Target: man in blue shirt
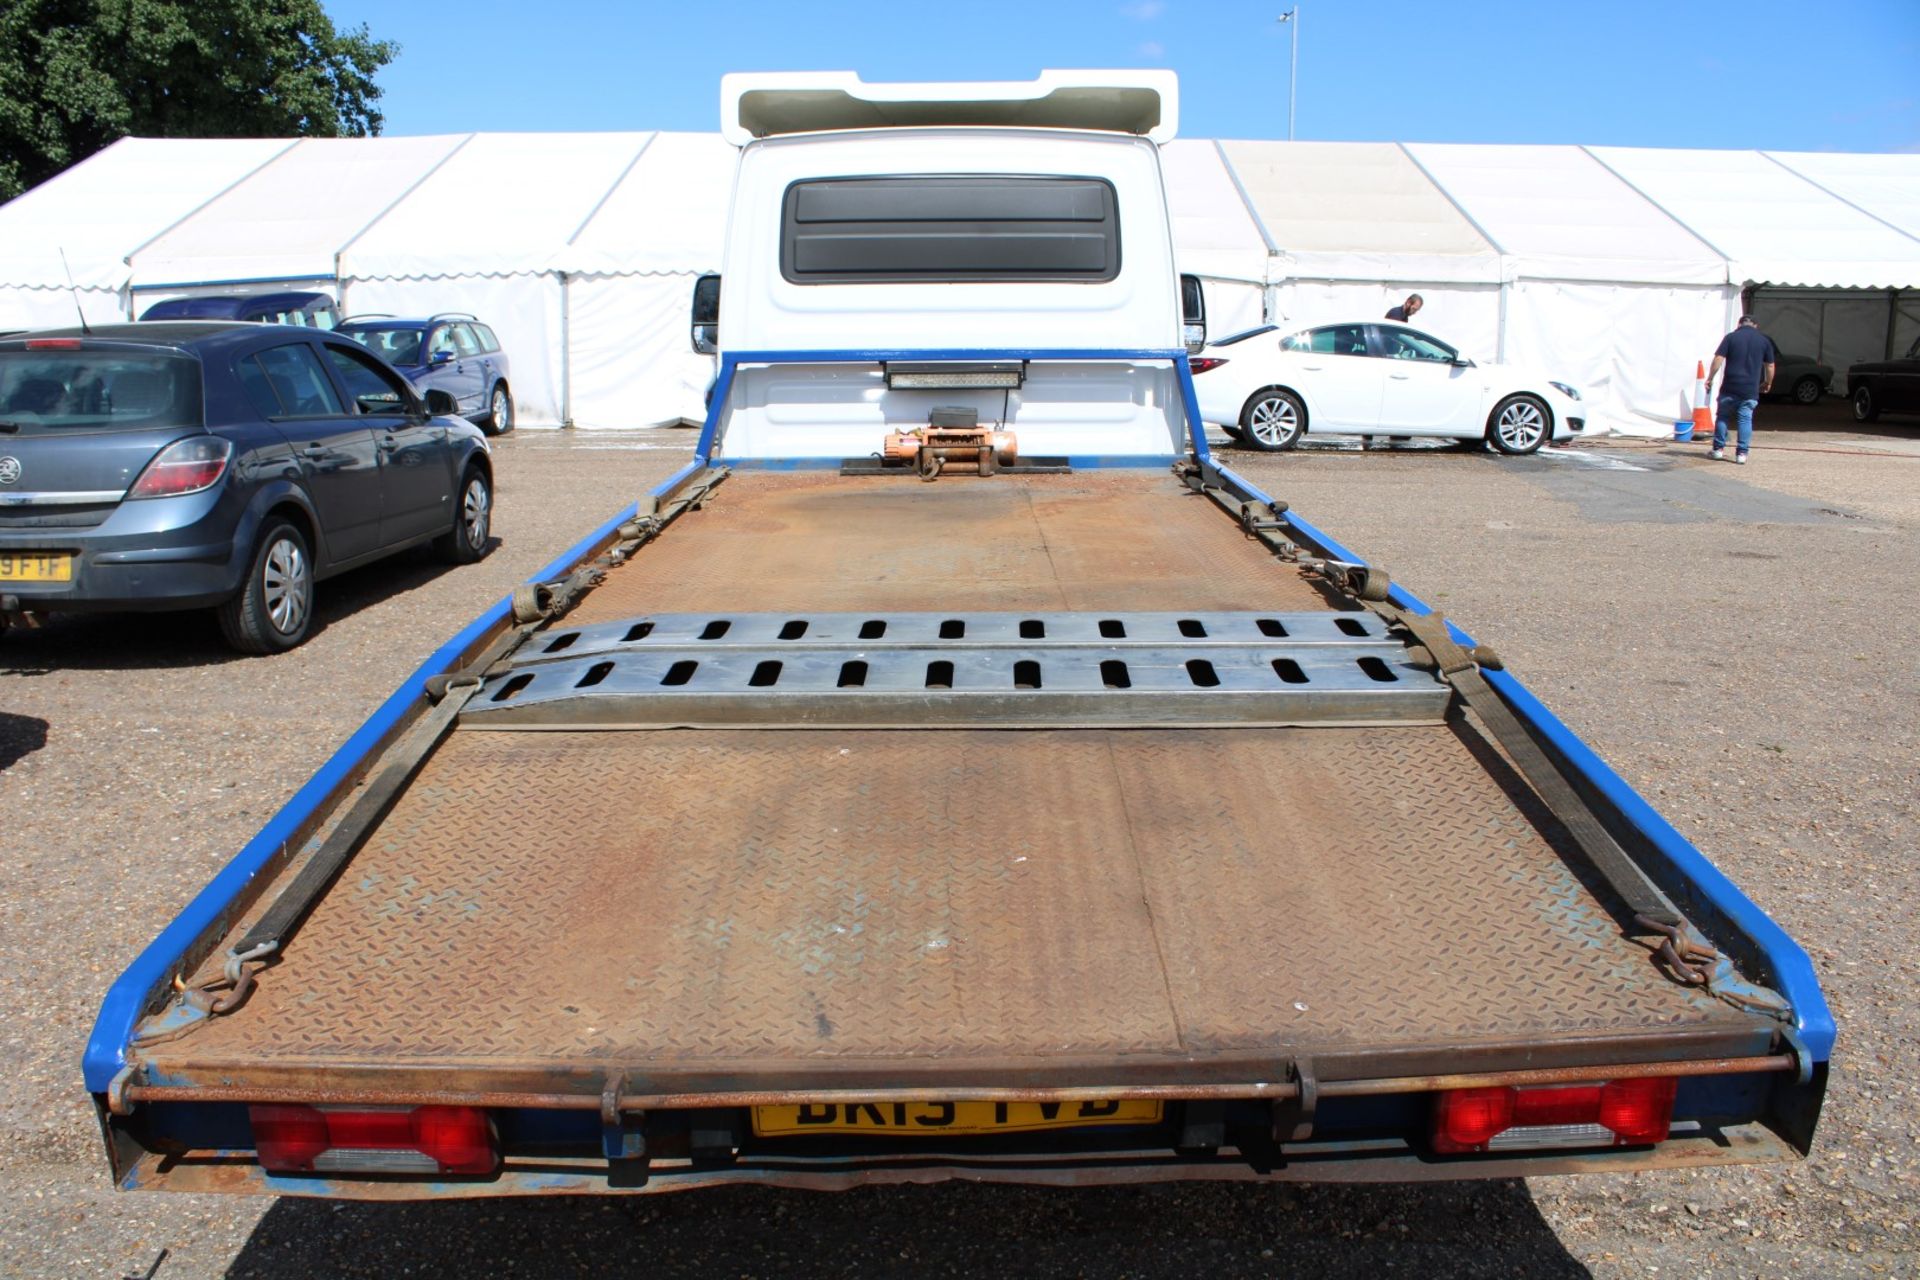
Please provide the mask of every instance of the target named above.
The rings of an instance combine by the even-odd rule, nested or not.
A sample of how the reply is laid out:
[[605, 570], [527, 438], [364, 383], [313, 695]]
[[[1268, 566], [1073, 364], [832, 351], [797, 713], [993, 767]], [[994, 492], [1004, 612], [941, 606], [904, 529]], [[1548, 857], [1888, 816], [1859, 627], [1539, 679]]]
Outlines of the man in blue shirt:
[[1742, 315], [1735, 330], [1725, 336], [1717, 348], [1708, 377], [1708, 384], [1723, 371], [1710, 458], [1723, 459], [1730, 417], [1737, 426], [1736, 464], [1746, 464], [1749, 456], [1753, 414], [1760, 396], [1770, 390], [1779, 356], [1773, 342], [1760, 331], [1753, 316]]

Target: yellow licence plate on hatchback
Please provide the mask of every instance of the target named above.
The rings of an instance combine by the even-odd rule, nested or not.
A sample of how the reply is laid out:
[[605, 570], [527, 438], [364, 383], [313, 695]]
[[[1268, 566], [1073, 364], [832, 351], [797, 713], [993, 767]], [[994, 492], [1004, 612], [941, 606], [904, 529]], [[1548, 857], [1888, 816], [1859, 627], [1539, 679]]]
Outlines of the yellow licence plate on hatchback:
[[66, 582], [72, 579], [72, 555], [65, 553], [12, 552], [0, 551], [0, 582]]
[[760, 1106], [753, 1108], [752, 1126], [756, 1136], [771, 1137], [832, 1133], [895, 1137], [998, 1134], [1065, 1128], [1154, 1124], [1162, 1120], [1163, 1102], [1142, 1100], [1107, 1100], [1050, 1103], [1017, 1101], [903, 1102], [841, 1103]]

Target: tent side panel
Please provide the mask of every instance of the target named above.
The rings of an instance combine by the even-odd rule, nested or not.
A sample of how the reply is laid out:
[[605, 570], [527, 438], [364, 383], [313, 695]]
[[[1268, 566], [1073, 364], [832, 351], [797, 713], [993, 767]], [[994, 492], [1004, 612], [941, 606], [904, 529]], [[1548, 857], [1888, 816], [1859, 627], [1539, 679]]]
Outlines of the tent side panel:
[[690, 305], [695, 273], [574, 277], [569, 281], [573, 422], [581, 428], [636, 428], [704, 419], [706, 391], [714, 375], [714, 358], [693, 352], [690, 343]]

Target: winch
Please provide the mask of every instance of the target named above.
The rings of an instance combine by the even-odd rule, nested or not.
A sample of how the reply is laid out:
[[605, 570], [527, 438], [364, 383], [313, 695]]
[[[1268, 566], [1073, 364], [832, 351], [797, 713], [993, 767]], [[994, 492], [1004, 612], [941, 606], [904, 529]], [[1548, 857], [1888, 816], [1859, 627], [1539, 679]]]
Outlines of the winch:
[[951, 406], [932, 409], [927, 426], [887, 433], [882, 454], [883, 463], [911, 465], [924, 480], [933, 481], [952, 463], [976, 468], [979, 476], [990, 476], [1003, 467], [1013, 465], [1017, 458], [1017, 442], [1013, 432], [979, 424], [977, 411], [970, 407]]

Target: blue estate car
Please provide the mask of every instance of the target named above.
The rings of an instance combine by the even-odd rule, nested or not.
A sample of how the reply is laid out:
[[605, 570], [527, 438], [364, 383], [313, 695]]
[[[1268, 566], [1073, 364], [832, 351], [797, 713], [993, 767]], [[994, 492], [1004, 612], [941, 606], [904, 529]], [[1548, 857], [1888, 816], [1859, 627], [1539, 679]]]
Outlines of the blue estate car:
[[494, 435], [510, 431], [514, 424], [509, 362], [492, 329], [467, 313], [441, 313], [423, 318], [402, 318], [371, 314], [348, 317], [337, 330], [369, 347], [423, 389], [439, 389], [453, 396], [460, 413]]
[[458, 564], [479, 560], [489, 544], [493, 480], [489, 450], [480, 430], [453, 415], [453, 402], [437, 390], [424, 395], [360, 344], [318, 329], [228, 321], [135, 323], [29, 333], [0, 340], [0, 629], [20, 615], [67, 611], [215, 609], [228, 642], [243, 652], [270, 653], [299, 645], [311, 628], [314, 584], [327, 576], [429, 542], [442, 560]]

